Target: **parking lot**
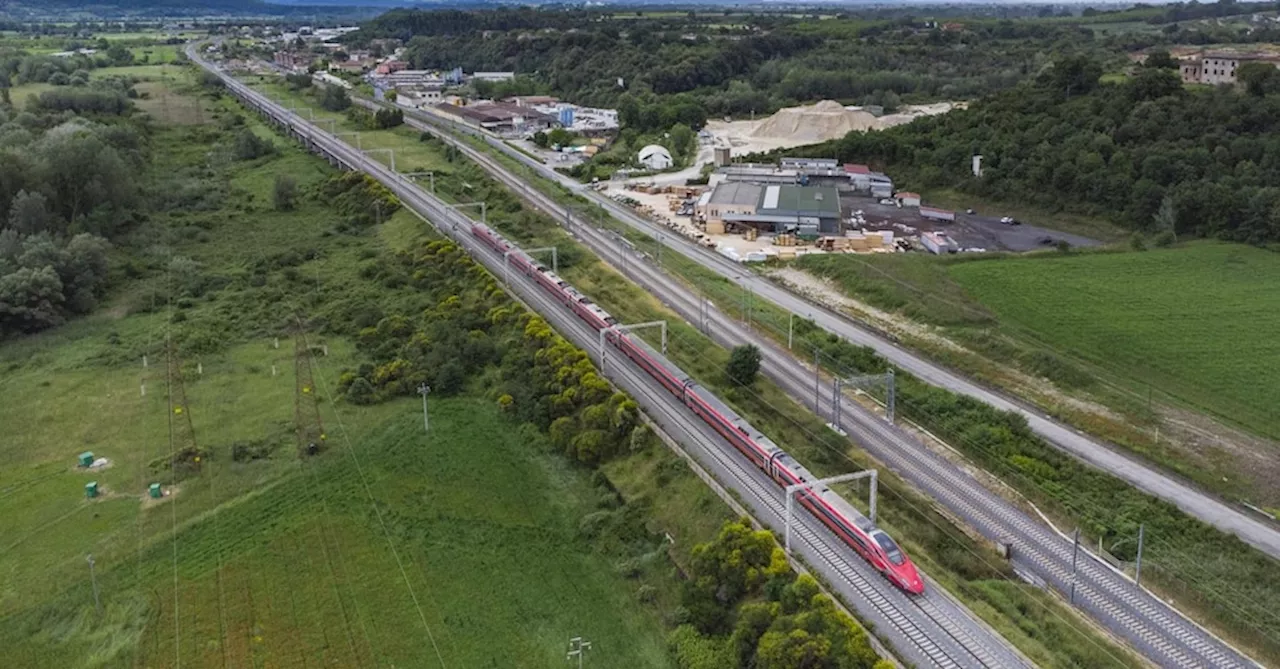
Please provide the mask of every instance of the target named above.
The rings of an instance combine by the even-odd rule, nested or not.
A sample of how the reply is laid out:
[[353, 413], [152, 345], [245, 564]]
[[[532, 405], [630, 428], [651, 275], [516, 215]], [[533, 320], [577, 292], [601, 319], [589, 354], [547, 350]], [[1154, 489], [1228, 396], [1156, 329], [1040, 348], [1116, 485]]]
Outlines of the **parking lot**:
[[914, 234], [901, 227], [914, 228], [917, 232], [944, 231], [962, 249], [982, 249], [988, 251], [1029, 251], [1054, 245], [1061, 240], [1075, 247], [1097, 246], [1102, 242], [1088, 238], [1038, 227], [1026, 222], [1019, 225], [1002, 224], [1000, 214], [984, 215], [981, 211], [971, 215], [958, 210], [955, 222], [930, 220], [922, 217], [917, 208], [882, 204], [877, 199], [844, 194], [840, 200], [846, 217], [861, 209], [868, 230], [894, 230], [897, 235]]

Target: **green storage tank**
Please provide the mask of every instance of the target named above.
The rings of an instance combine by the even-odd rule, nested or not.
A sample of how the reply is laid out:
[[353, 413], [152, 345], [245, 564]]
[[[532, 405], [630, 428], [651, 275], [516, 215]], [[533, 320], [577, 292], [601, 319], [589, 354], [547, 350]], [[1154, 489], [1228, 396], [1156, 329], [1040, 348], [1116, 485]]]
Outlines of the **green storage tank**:
[[158, 483], [152, 483], [149, 488], [149, 494], [151, 498], [156, 499], [161, 498], [162, 494], [161, 485]]
[[95, 481], [91, 481], [85, 485], [85, 492], [86, 498], [96, 498], [98, 494], [98, 483]]
[[86, 468], [91, 466], [94, 460], [94, 454], [91, 452], [85, 452], [79, 455], [79, 465]]

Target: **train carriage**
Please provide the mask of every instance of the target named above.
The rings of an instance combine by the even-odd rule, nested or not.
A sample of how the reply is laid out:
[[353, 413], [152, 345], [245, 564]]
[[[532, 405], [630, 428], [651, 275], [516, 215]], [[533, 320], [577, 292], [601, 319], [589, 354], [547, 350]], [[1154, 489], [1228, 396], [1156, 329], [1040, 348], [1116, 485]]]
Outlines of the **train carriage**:
[[[477, 223], [472, 226], [473, 235], [498, 252], [517, 270], [532, 277], [543, 290], [552, 295], [596, 331], [604, 331], [606, 341], [648, 373], [781, 487], [817, 481], [816, 477], [710, 391], [695, 383], [678, 367], [644, 341], [613, 329], [617, 320], [579, 291], [488, 227]], [[923, 593], [923, 581], [914, 565], [892, 538], [831, 489], [821, 484], [798, 491], [796, 500], [898, 588], [913, 594]]]

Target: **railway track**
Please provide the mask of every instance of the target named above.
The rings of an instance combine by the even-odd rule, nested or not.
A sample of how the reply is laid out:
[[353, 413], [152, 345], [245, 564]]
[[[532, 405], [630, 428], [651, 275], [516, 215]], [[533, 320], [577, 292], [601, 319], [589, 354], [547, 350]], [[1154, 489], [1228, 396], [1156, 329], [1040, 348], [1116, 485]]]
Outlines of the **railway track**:
[[[1072, 590], [1072, 543], [981, 485], [975, 479], [895, 427], [888, 425], [854, 401], [841, 397], [841, 428], [872, 454], [993, 541], [1013, 544], [1013, 563], [1066, 595]], [[690, 289], [647, 261], [646, 257], [619, 248], [612, 239], [512, 173], [496, 159], [455, 138], [437, 122], [428, 124], [416, 114], [406, 116], [406, 124], [439, 135], [487, 170], [495, 178], [559, 221], [608, 263], [621, 253], [634, 256], [627, 261], [610, 263], [692, 323], [707, 322], [707, 334], [728, 347], [751, 341], [764, 352], [764, 371], [794, 399], [824, 415], [831, 415], [831, 399], [819, 397], [815, 407], [813, 399], [813, 371], [775, 344], [772, 339], [742, 326], [736, 319], [714, 309], [703, 312], [700, 300]], [[1255, 667], [1260, 665], [1140, 587], [1082, 548], [1074, 579], [1074, 604], [1160, 666], [1185, 668], [1202, 667]]]
[[[890, 584], [811, 516], [801, 513], [793, 521], [799, 551], [807, 561], [889, 640], [903, 659], [919, 666], [960, 667], [1008, 667], [1031, 666], [1019, 655], [935, 587], [923, 598], [909, 597]], [[704, 467], [710, 468], [720, 481], [736, 489], [762, 523], [780, 530], [784, 512], [783, 494], [764, 474], [748, 466], [733, 448], [640, 369], [616, 354], [608, 368], [615, 381], [633, 395], [658, 423], [693, 449]], [[360, 169], [376, 177], [447, 236], [451, 236], [497, 276], [503, 276], [503, 258], [466, 234], [471, 220], [391, 171], [214, 68], [193, 53], [192, 60], [218, 73], [233, 94], [294, 132], [303, 141], [350, 169]], [[597, 333], [518, 272], [509, 288], [547, 318], [563, 334], [587, 351], [596, 351]]]

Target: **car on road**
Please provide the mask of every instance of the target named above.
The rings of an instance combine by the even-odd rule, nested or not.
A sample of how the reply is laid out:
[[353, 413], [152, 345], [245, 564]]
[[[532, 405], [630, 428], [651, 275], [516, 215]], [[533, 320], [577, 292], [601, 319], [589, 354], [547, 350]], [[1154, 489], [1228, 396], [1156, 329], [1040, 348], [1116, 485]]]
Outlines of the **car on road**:
[[1006, 216], [1001, 218], [1000, 221], [1003, 224], [1016, 226], [1017, 225], [1021, 225], [1020, 221], [1014, 218]]

